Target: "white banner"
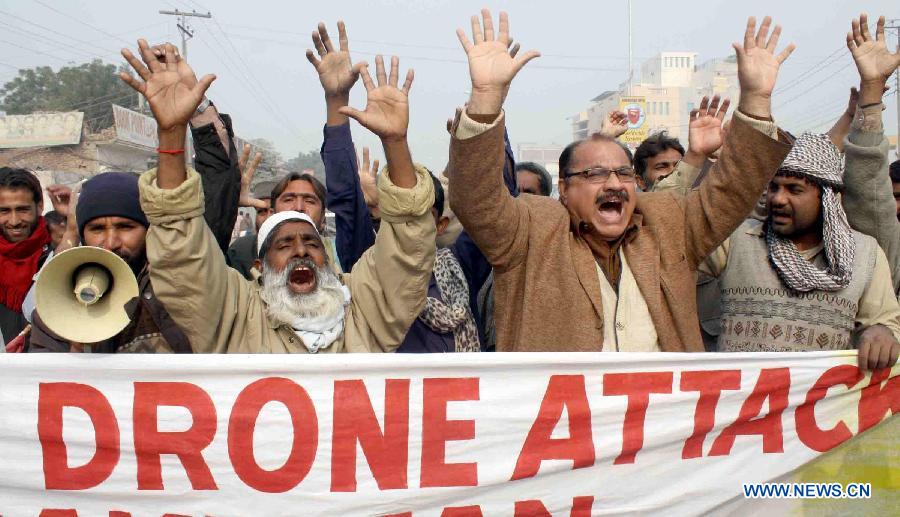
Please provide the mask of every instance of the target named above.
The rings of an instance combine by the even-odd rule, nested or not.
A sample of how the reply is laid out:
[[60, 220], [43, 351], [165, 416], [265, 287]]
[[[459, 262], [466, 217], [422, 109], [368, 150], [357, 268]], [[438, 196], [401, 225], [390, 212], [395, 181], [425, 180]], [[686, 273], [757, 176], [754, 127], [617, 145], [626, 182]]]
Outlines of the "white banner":
[[84, 112], [65, 112], [63, 113], [39, 113], [24, 115], [10, 115], [0, 116], [0, 149], [7, 148], [43, 147], [78, 144], [81, 140]]
[[116, 136], [117, 140], [133, 144], [150, 149], [156, 149], [158, 146], [158, 136], [157, 123], [154, 118], [132, 110], [116, 105], [112, 105], [116, 132]]
[[[225, 356], [60, 354], [52, 355], [7, 354], [0, 356], [0, 512], [3, 516], [322, 515], [468, 516], [473, 515], [531, 516], [646, 515], [771, 514], [772, 504], [781, 511], [828, 509], [886, 515], [895, 512], [900, 491], [897, 420], [889, 416], [900, 410], [900, 367], [871, 374], [857, 370], [855, 352], [739, 354], [391, 354], [306, 356], [260, 355]], [[770, 482], [868, 484], [872, 493], [864, 499], [762, 499], [745, 497], [745, 484]]]

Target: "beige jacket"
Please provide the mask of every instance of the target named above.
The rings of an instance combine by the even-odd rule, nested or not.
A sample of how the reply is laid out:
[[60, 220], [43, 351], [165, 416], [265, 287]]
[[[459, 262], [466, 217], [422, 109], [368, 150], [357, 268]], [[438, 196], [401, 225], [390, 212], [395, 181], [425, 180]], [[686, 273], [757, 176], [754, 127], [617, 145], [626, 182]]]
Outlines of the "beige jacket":
[[[150, 223], [146, 239], [146, 248], [154, 291], [176, 323], [186, 332], [195, 353], [307, 353], [307, 348], [289, 326], [279, 325], [269, 319], [259, 292], [259, 284], [247, 280], [238, 272], [228, 266], [203, 218], [203, 195], [199, 175], [191, 169], [185, 182], [176, 189], [161, 189], [156, 186], [157, 171], [153, 168], [140, 177], [141, 205]], [[420, 169], [417, 185], [409, 190], [392, 185], [388, 174], [379, 175], [380, 204], [382, 223], [374, 244], [356, 264], [351, 272], [341, 275], [341, 281], [351, 290], [351, 301], [346, 310], [344, 333], [324, 352], [391, 352], [399, 346], [412, 322], [424, 308], [435, 252], [435, 224], [430, 212], [434, 200], [433, 184]]]

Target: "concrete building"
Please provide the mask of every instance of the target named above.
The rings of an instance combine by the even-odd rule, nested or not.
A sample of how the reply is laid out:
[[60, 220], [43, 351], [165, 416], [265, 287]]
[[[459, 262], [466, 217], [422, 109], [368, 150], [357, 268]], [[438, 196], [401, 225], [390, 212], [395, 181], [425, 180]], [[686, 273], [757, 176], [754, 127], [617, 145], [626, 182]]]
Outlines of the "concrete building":
[[[686, 142], [690, 111], [698, 104], [702, 96], [718, 94], [731, 99], [733, 107], [737, 105], [739, 91], [736, 57], [716, 58], [697, 65], [697, 54], [692, 52], [663, 52], [641, 64], [640, 79], [631, 85], [630, 97], [645, 97], [645, 124], [649, 135], [664, 130]], [[571, 117], [573, 139], [582, 139], [600, 130], [604, 118], [609, 111], [620, 109], [620, 99], [628, 94], [628, 85], [622, 82], [615, 90], [605, 91], [592, 99], [585, 110]]]

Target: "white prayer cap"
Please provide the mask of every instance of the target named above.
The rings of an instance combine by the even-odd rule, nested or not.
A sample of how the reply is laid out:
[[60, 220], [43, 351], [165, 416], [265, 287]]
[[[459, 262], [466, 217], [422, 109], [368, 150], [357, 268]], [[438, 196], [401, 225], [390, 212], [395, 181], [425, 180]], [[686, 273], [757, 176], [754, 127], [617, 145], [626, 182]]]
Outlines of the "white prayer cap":
[[307, 214], [301, 212], [289, 210], [276, 213], [265, 220], [258, 230], [256, 244], [258, 256], [262, 246], [268, 236], [280, 223], [288, 221], [301, 221], [309, 223], [313, 228], [318, 236], [321, 238], [315, 223]]

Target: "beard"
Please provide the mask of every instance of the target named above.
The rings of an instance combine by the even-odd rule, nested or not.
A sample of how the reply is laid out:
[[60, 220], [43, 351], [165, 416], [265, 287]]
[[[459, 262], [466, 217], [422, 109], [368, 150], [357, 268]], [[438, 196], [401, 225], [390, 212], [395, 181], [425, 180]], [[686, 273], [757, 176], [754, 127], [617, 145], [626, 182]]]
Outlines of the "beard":
[[[267, 261], [263, 261], [261, 297], [266, 304], [267, 315], [276, 322], [297, 328], [297, 323], [316, 318], [330, 318], [344, 312], [345, 297], [342, 285], [335, 272], [328, 267], [319, 267], [310, 259], [294, 259], [279, 272], [270, 267]], [[300, 294], [293, 292], [289, 286], [290, 273], [300, 265], [311, 268], [316, 274], [316, 289], [310, 293]]]
[[124, 260], [132, 271], [136, 278], [139, 277], [147, 263], [147, 259], [145, 250], [141, 250], [138, 254], [127, 254], [120, 252], [113, 252]]
[[28, 239], [34, 232], [37, 228], [40, 220], [36, 219], [30, 223], [22, 223], [12, 228], [14, 230], [28, 229], [24, 232], [24, 236], [15, 241], [13, 239], [12, 235], [5, 226], [0, 226], [0, 232], [5, 240], [11, 243], [16, 242], [20, 242]]

